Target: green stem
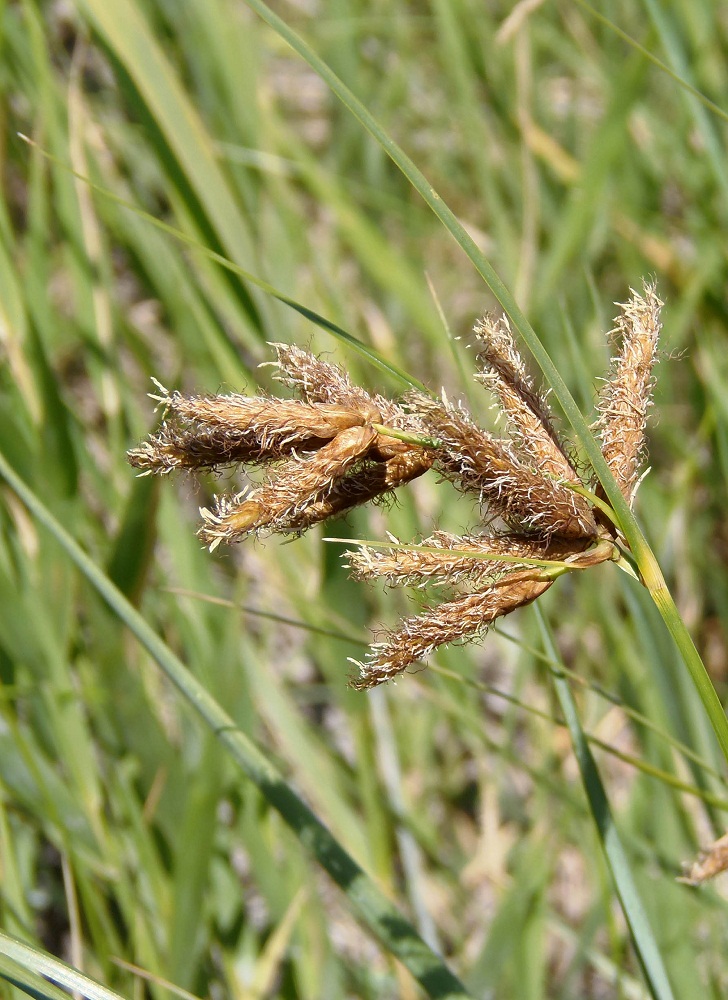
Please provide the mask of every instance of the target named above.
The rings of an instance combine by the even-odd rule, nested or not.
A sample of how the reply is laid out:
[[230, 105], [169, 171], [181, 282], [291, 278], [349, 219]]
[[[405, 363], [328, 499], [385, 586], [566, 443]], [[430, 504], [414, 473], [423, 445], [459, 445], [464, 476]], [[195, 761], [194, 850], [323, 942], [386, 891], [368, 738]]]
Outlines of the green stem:
[[[565, 721], [568, 726], [583, 785], [598, 834], [632, 938], [638, 956], [653, 997], [663, 1000], [675, 1000], [665, 967], [630, 867], [629, 861], [621, 841], [604, 787], [579, 718], [575, 702], [566, 677], [557, 666], [550, 666], [552, 679]], [[537, 604], [535, 610], [539, 623], [546, 654], [552, 664], [560, 664], [560, 659], [551, 630], [541, 609]]]
[[549, 477], [586, 499], [594, 506], [604, 513], [610, 522], [618, 527], [619, 523], [614, 511], [609, 505], [593, 492], [582, 484], [554, 477]]
[[728, 728], [725, 711], [718, 697], [698, 651], [688, 631], [683, 622], [655, 557], [645, 541], [638, 546], [638, 551], [632, 550], [639, 567], [642, 580], [649, 592], [659, 612], [671, 633], [706, 709], [724, 756], [728, 759]]
[[372, 423], [371, 428], [383, 436], [393, 438], [417, 446], [427, 449], [436, 449], [441, 447], [441, 443], [438, 439], [427, 437], [423, 437], [404, 431], [380, 424]]

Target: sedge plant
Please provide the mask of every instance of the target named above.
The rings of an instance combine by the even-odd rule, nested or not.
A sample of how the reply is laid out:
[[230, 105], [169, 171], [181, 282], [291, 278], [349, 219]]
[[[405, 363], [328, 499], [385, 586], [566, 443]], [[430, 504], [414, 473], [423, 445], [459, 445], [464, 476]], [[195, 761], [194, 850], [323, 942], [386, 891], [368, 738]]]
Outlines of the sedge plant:
[[[726, 386], [720, 292], [724, 284], [724, 159], [715, 122], [681, 107], [682, 91], [628, 45], [643, 38], [686, 81], [720, 94], [726, 64], [709, 5], [620, 12], [620, 37], [584, 7], [517, 4], [507, 22], [496, 4], [337, 5], [329, 11], [288, 4], [285, 25], [264, 2], [192, 4], [179, 11], [131, 0], [88, 0], [50, 10], [32, 0], [5, 10], [7, 64], [3, 87], [12, 125], [36, 139], [32, 152], [9, 139], [3, 196], [3, 348], [2, 795], [3, 931], [37, 943], [35, 954], [2, 936], [3, 975], [48, 995], [41, 974], [82, 995], [110, 995], [51, 965], [43, 947], [131, 996], [140, 972], [202, 995], [321, 995], [324, 972], [338, 980], [330, 995], [411, 996], [395, 956], [433, 997], [466, 995], [442, 975], [443, 954], [478, 996], [645, 995], [626, 944], [629, 938], [654, 996], [672, 995], [648, 954], [635, 900], [617, 888], [630, 937], [612, 907], [618, 826], [678, 997], [726, 989], [720, 894], [674, 884], [681, 860], [721, 829], [724, 787], [710, 740], [725, 722], [720, 705], [707, 722], [650, 599], [654, 597], [690, 666], [690, 640], [630, 512], [641, 473], [651, 357], [623, 381], [630, 332], [618, 322], [616, 360], [599, 397], [595, 444], [564, 386], [588, 403], [598, 302], [624, 296], [624, 275], [654, 270], [671, 304], [669, 345], [688, 359], [664, 369], [654, 474], [640, 489], [640, 513], [690, 631], [719, 683], [726, 603], [721, 548], [725, 480]], [[170, 442], [189, 445], [187, 470], [245, 467], [246, 486], [209, 507], [201, 526], [205, 546], [244, 540], [233, 559], [217, 562], [200, 550], [171, 489], [131, 477], [122, 455], [145, 432], [138, 402], [151, 371], [168, 386], [240, 388], [273, 339], [305, 343], [311, 332], [278, 303], [317, 323], [315, 308], [363, 338], [357, 349], [409, 368], [408, 344], [420, 337], [415, 371], [434, 389], [391, 399], [360, 391], [355, 357], [343, 372], [305, 350], [296, 360], [324, 373], [347, 399], [292, 381], [295, 348], [276, 348], [286, 399], [232, 395], [224, 405], [160, 390]], [[295, 538], [315, 519], [349, 511], [360, 535], [362, 508], [403, 499], [347, 557], [351, 574], [416, 589], [428, 606], [378, 638], [373, 650], [320, 635], [350, 612], [360, 626], [372, 595], [309, 537], [256, 550], [251, 539], [272, 530]], [[481, 323], [479, 378], [496, 395], [504, 429], [489, 435], [466, 407], [440, 395], [427, 356], [451, 385], [421, 273], [426, 266], [458, 332], [491, 294], [508, 316]], [[544, 661], [572, 686], [615, 813], [573, 781], [574, 712], [537, 682]], [[538, 595], [537, 607], [506, 620], [517, 646], [492, 635], [480, 648], [441, 650], [437, 673], [364, 698], [345, 690], [346, 654], [360, 662], [353, 683], [375, 685], [429, 660], [439, 645], [475, 638]], [[514, 340], [536, 360], [577, 441], [573, 450], [507, 343]], [[430, 498], [452, 496], [444, 477], [480, 506], [465, 526]], [[286, 627], [270, 630], [264, 597], [277, 588]], [[645, 590], [603, 566], [579, 580], [582, 570], [613, 559], [642, 578]], [[553, 643], [533, 636], [542, 611], [558, 628]], [[413, 917], [431, 950], [404, 929], [401, 912]], [[717, 870], [718, 846], [691, 881]], [[611, 883], [591, 828], [598, 822]], [[199, 711], [201, 727], [188, 726], [186, 706]], [[343, 890], [333, 894], [314, 857]]]
[[[229, 466], [263, 467], [262, 480], [235, 493], [217, 496], [213, 510], [203, 508], [199, 538], [211, 548], [270, 532], [296, 535], [336, 514], [385, 498], [431, 469], [477, 500], [483, 516], [473, 532], [462, 536], [438, 530], [413, 546], [400, 546], [396, 539], [384, 551], [364, 543], [346, 557], [355, 580], [385, 579], [390, 585], [430, 586], [455, 592], [377, 638], [351, 685], [368, 689], [394, 678], [444, 644], [479, 637], [497, 620], [542, 596], [562, 574], [583, 570], [608, 560], [622, 561], [626, 543], [594, 484], [582, 483], [576, 461], [556, 429], [547, 401], [535, 388], [515, 344], [507, 318], [488, 315], [474, 329], [479, 346], [477, 379], [493, 394], [510, 434], [500, 438], [478, 426], [462, 403], [414, 390], [396, 401], [360, 389], [340, 367], [295, 346], [275, 343], [277, 380], [298, 394], [295, 399], [235, 394], [199, 397], [165, 390], [153, 397], [165, 411], [161, 428], [127, 456], [143, 474], [218, 469]], [[642, 295], [633, 291], [616, 320], [617, 352], [598, 398], [598, 429], [604, 458], [631, 508], [640, 480], [662, 306], [653, 284], [645, 283]]]

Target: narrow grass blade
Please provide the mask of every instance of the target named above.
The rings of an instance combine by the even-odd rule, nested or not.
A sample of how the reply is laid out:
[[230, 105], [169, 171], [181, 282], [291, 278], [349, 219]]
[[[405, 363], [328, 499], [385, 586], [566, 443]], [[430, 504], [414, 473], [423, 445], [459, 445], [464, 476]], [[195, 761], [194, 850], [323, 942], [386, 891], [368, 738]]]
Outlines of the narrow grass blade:
[[51, 1000], [67, 1000], [68, 994], [57, 987], [62, 987], [89, 1000], [122, 1000], [121, 995], [105, 987], [43, 951], [29, 946], [0, 932], [0, 975], [31, 996]]
[[218, 163], [212, 141], [195, 107], [182, 88], [163, 49], [142, 12], [141, 6], [129, 0], [117, 0], [112, 4], [94, 0], [83, 0], [80, 6], [132, 78], [136, 88], [152, 114], [181, 170], [204, 210], [225, 250], [234, 260], [251, 264], [255, 259], [255, 248], [247, 220]]
[[675, 39], [670, 37], [660, 23], [660, 12], [653, 3], [646, 1], [655, 22], [661, 27], [660, 33], [666, 48], [670, 53], [674, 63], [679, 64], [679, 72], [674, 70], [621, 28], [617, 23], [611, 20], [584, 0], [575, 0], [579, 5], [597, 20], [606, 26], [657, 68], [667, 75], [677, 85], [714, 115], [728, 121], [728, 113], [687, 81], [687, 64], [684, 59], [674, 59], [677, 53], [673, 45]]
[[[675, 1000], [660, 952], [632, 875], [627, 857], [617, 831], [607, 797], [585, 734], [582, 728], [568, 682], [558, 667], [550, 666], [551, 674], [560, 705], [569, 730], [582, 781], [589, 805], [622, 908], [629, 927], [633, 943], [653, 997], [663, 1000]], [[541, 630], [544, 647], [550, 663], [560, 663], [560, 658], [547, 622], [540, 608], [536, 605], [535, 609]]]
[[66, 163], [42, 149], [26, 136], [19, 136], [47, 159], [88, 185], [91, 190], [132, 212], [146, 222], [196, 251], [298, 313], [357, 352], [380, 370], [392, 377], [408, 389], [414, 388], [427, 393], [431, 392], [425, 385], [386, 358], [374, 348], [360, 341], [335, 323], [291, 297], [223, 255], [205, 246], [188, 234], [142, 210], [137, 206], [108, 189], [77, 173]]
[[[725, 152], [718, 134], [714, 128], [708, 111], [713, 111], [713, 107], [704, 107], [705, 100], [690, 84], [691, 71], [689, 62], [680, 37], [681, 28], [673, 22], [674, 12], [670, 12], [668, 7], [664, 9], [654, 0], [645, 0], [645, 4], [673, 68], [673, 75], [684, 84], [687, 100], [698, 131], [703, 141], [715, 180], [721, 189], [724, 199], [728, 199], [728, 172], [726, 168]], [[718, 109], [717, 113], [724, 117], [726, 113]]]
[[430, 997], [451, 1000], [469, 996], [462, 985], [404, 917], [390, 902], [286, 782], [278, 771], [172, 652], [100, 569], [86, 554], [0, 455], [0, 476], [41, 524], [48, 529], [78, 568], [118, 617], [131, 631], [254, 784], [346, 894], [353, 910], [387, 950], [401, 961]]

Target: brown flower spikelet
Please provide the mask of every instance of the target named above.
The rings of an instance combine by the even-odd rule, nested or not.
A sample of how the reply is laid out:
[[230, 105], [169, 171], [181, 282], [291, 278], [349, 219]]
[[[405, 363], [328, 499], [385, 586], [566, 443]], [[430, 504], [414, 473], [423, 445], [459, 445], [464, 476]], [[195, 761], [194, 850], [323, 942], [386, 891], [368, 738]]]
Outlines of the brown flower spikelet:
[[250, 532], [262, 531], [298, 534], [313, 526], [362, 504], [374, 501], [423, 474], [430, 468], [432, 460], [426, 456], [412, 455], [398, 455], [385, 462], [364, 462], [353, 471], [334, 482], [321, 498], [289, 504], [282, 510], [270, 502], [264, 486], [259, 490], [247, 491], [234, 497], [226, 496], [217, 497], [215, 511], [200, 510], [205, 523], [197, 534], [213, 550], [223, 541], [229, 543], [240, 541]]
[[360, 580], [385, 579], [390, 586], [424, 586], [431, 583], [448, 585], [465, 581], [473, 585], [525, 566], [517, 560], [557, 560], [573, 551], [572, 547], [512, 535], [494, 536], [458, 536], [441, 530], [422, 540], [418, 547], [397, 548], [398, 540], [392, 538], [393, 548], [381, 550], [362, 544], [359, 549], [346, 554], [353, 579]]
[[373, 644], [371, 656], [363, 663], [355, 662], [360, 670], [360, 677], [350, 681], [351, 685], [359, 690], [375, 687], [401, 673], [411, 664], [425, 658], [440, 645], [480, 635], [497, 619], [541, 596], [554, 582], [550, 579], [539, 579], [537, 570], [529, 569], [508, 573], [485, 590], [458, 597], [450, 601], [426, 609], [425, 613], [405, 619], [399, 627], [387, 633], [385, 640]]
[[336, 437], [309, 456], [300, 459], [294, 458], [279, 467], [266, 483], [235, 500], [218, 501], [215, 512], [201, 511], [205, 522], [198, 534], [203, 541], [214, 546], [221, 541], [236, 542], [250, 532], [265, 527], [272, 531], [297, 530], [291, 527], [307, 507], [329, 494], [352, 466], [361, 461], [376, 437], [376, 432], [370, 427], [352, 427], [340, 432]]
[[338, 481], [326, 495], [317, 501], [295, 511], [277, 530], [293, 533], [299, 533], [334, 516], [338, 516], [365, 503], [376, 502], [386, 497], [399, 487], [423, 474], [430, 468], [431, 462], [416, 456], [394, 456], [386, 462], [365, 462], [353, 472]]
[[270, 345], [276, 351], [277, 361], [273, 363], [278, 370], [274, 376], [276, 380], [296, 391], [304, 401], [310, 404], [339, 404], [363, 412], [370, 408], [372, 421], [378, 422], [381, 417], [369, 393], [352, 383], [349, 377], [339, 366], [326, 361], [294, 345], [275, 343]]
[[393, 428], [412, 429], [416, 434], [419, 424], [394, 401], [380, 395], [371, 395], [351, 381], [348, 375], [337, 365], [325, 361], [294, 345], [272, 343], [272, 347], [277, 351], [277, 361], [272, 363], [278, 370], [275, 379], [298, 392], [304, 401], [311, 404], [334, 404], [348, 407], [362, 414], [370, 422], [384, 423]]
[[632, 505], [639, 482], [640, 468], [644, 460], [647, 410], [650, 406], [653, 384], [652, 370], [655, 360], [660, 328], [659, 313], [663, 304], [657, 296], [655, 286], [645, 282], [642, 296], [633, 290], [628, 303], [621, 304], [614, 333], [621, 341], [619, 352], [613, 360], [609, 376], [600, 393], [598, 403], [599, 418], [598, 427], [604, 456], [626, 500]]
[[476, 359], [482, 370], [474, 377], [496, 395], [515, 439], [518, 450], [540, 471], [551, 477], [579, 483], [579, 479], [553, 427], [552, 416], [544, 398], [536, 392], [515, 345], [507, 318], [487, 315], [476, 325], [474, 332], [484, 348]]
[[236, 463], [257, 463], [279, 459], [296, 451], [315, 449], [347, 428], [363, 425], [380, 415], [371, 405], [364, 412], [334, 404], [310, 405], [297, 400], [283, 400], [261, 396], [251, 398], [236, 394], [211, 397], [183, 396], [179, 391], [160, 398], [169, 414], [159, 431], [139, 447], [128, 452], [129, 464], [149, 471], [167, 473], [176, 468], [217, 468]]
[[595, 538], [598, 530], [590, 507], [585, 499], [554, 480], [545, 477], [521, 461], [511, 443], [495, 437], [477, 426], [463, 408], [419, 394], [408, 397], [419, 409], [429, 433], [440, 441], [441, 445], [437, 452], [437, 467], [445, 476], [458, 484], [463, 491], [479, 494], [481, 504], [488, 504], [515, 530], [549, 537], [574, 538]]

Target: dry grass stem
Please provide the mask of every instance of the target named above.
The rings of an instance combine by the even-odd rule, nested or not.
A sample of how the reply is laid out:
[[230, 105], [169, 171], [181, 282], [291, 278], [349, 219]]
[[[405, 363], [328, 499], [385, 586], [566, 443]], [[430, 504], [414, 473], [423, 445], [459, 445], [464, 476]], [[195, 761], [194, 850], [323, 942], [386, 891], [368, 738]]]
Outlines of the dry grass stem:
[[[365, 689], [391, 679], [441, 645], [480, 636], [497, 619], [538, 598], [563, 572], [588, 569], [618, 554], [616, 530], [589, 500], [571, 488], [582, 484], [545, 401], [528, 376], [506, 320], [487, 317], [474, 330], [480, 344], [478, 380], [492, 391], [511, 436], [499, 438], [479, 427], [461, 404], [415, 391], [400, 401], [372, 394], [354, 384], [341, 368], [293, 345], [276, 344], [275, 378], [298, 395], [298, 399], [278, 399], [265, 395], [186, 396], [160, 388], [165, 417], [159, 430], [127, 456], [144, 475], [180, 469], [207, 470], [235, 464], [264, 467], [262, 481], [236, 494], [218, 497], [211, 510], [203, 509], [199, 536], [211, 548], [262, 532], [298, 533], [361, 504], [379, 501], [433, 468], [485, 508], [481, 533], [456, 535], [436, 530], [417, 547], [400, 547], [396, 539], [382, 550], [363, 543], [347, 557], [352, 576], [360, 580], [382, 579], [391, 585], [455, 587], [453, 597], [403, 621], [374, 645], [352, 685]], [[598, 401], [598, 427], [606, 460], [625, 497], [632, 503], [644, 455], [646, 415], [650, 402], [661, 305], [653, 286], [645, 283], [643, 296], [634, 293], [616, 321], [620, 347]], [[500, 516], [508, 531], [495, 532], [490, 526]]]

